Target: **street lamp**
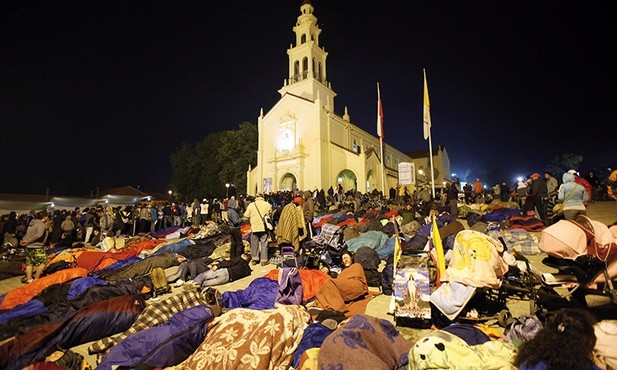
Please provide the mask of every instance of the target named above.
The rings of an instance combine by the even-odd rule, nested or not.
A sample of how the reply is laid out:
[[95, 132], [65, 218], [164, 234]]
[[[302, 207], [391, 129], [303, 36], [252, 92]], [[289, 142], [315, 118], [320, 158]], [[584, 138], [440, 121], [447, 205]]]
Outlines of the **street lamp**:
[[230, 183], [226, 183], [225, 185], [226, 189], [226, 198], [228, 198]]
[[168, 192], [170, 199], [171, 200], [173, 192], [172, 190], [168, 190]]

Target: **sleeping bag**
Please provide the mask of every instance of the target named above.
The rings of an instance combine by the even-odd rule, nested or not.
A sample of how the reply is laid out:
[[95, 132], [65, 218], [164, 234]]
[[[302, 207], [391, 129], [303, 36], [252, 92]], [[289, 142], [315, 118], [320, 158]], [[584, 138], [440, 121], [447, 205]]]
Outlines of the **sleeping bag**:
[[200, 305], [182, 311], [176, 314], [163, 324], [141, 331], [129, 336], [113, 347], [98, 366], [97, 369], [110, 370], [118, 366], [133, 368], [140, 366], [155, 367], [161, 368], [176, 365], [188, 358], [204, 340], [207, 330], [207, 323], [211, 321], [215, 315], [211, 307]]

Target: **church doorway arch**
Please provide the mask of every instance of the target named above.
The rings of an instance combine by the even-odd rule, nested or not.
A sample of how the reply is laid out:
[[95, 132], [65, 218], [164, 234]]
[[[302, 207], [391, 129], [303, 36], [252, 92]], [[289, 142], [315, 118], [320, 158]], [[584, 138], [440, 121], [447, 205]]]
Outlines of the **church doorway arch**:
[[279, 190], [285, 191], [283, 190], [291, 191], [295, 190], [297, 187], [297, 181], [295, 176], [291, 173], [285, 173], [281, 178], [280, 183]]
[[377, 184], [376, 179], [372, 170], [370, 170], [367, 174], [366, 188], [366, 192], [368, 193], [377, 188]]
[[337, 176], [336, 181], [338, 188], [338, 184], [342, 185], [344, 191], [346, 192], [350, 190], [357, 190], [357, 178], [354, 172], [348, 169], [340, 171]]

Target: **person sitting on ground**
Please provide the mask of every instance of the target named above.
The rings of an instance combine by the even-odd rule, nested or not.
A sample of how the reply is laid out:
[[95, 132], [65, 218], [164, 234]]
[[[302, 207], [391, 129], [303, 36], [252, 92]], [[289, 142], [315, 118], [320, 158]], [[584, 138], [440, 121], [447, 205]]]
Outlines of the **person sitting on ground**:
[[593, 325], [598, 321], [589, 311], [581, 309], [562, 309], [556, 313], [554, 317], [550, 318], [544, 327], [530, 340], [523, 344], [513, 364], [522, 370], [579, 369], [583, 370], [600, 368], [594, 364], [593, 354], [596, 338]]
[[116, 252], [115, 245], [115, 240], [113, 231], [109, 230], [110, 231], [106, 231], [104, 239], [97, 245], [104, 252], [110, 252], [114, 253]]
[[251, 256], [247, 254], [242, 254], [242, 255], [231, 260], [225, 260], [209, 265], [210, 269], [196, 276], [193, 282], [193, 284], [199, 287], [206, 287], [223, 284], [241, 279], [245, 277], [250, 276], [252, 271], [249, 264]]
[[354, 262], [352, 253], [346, 250], [342, 255], [343, 269], [337, 277], [326, 281], [316, 294], [315, 305], [308, 309], [311, 314], [317, 314], [324, 309], [329, 309], [339, 311], [348, 316], [352, 315], [349, 305], [355, 301], [364, 298], [368, 293], [368, 286], [366, 277], [362, 265]]

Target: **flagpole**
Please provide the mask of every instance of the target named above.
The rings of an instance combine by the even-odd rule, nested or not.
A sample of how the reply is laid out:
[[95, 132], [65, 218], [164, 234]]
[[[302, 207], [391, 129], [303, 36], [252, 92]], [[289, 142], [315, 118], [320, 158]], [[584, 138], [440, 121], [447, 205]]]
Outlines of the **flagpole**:
[[430, 158], [431, 176], [432, 195], [434, 199], [435, 197], [435, 192], [434, 173], [433, 157], [432, 146], [432, 141], [430, 131], [429, 133], [428, 139], [429, 143], [429, 154]]
[[378, 132], [380, 140], [381, 169], [382, 194], [385, 198], [386, 191], [385, 184], [385, 162], [383, 140], [383, 110], [380, 97], [380, 93], [379, 82], [377, 82], [378, 104], [377, 119], [378, 117]]
[[429, 145], [429, 160], [431, 171], [431, 183], [432, 195], [435, 199], [435, 182], [433, 158], [432, 148], [431, 127], [430, 110], [430, 106], [428, 93], [428, 89], [425, 69], [423, 67], [424, 83], [424, 100], [423, 104], [424, 108], [423, 116], [424, 138], [428, 139]]

